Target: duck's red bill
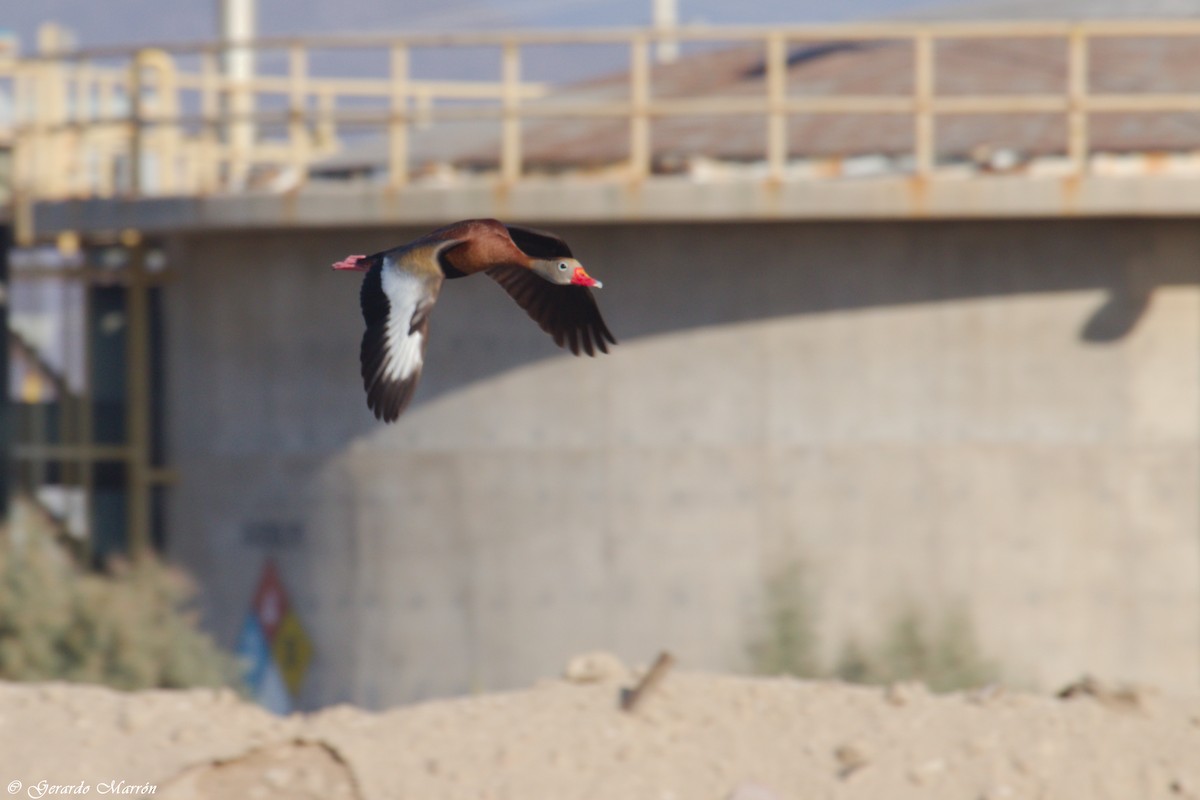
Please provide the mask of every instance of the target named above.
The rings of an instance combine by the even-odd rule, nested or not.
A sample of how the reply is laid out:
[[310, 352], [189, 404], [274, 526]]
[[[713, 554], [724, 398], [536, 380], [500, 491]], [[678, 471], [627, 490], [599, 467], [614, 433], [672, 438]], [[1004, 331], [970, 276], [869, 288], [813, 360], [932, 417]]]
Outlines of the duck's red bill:
[[589, 276], [582, 267], [576, 267], [571, 281], [572, 285], [578, 285], [587, 287], [602, 288], [602, 283]]

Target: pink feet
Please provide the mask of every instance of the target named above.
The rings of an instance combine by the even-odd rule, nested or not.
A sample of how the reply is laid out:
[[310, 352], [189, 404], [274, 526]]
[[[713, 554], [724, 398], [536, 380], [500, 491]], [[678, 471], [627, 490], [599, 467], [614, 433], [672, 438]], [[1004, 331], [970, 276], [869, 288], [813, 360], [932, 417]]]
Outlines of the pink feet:
[[344, 270], [365, 271], [367, 267], [358, 265], [360, 260], [367, 258], [363, 255], [351, 255], [340, 261], [336, 262], [331, 266], [335, 270]]

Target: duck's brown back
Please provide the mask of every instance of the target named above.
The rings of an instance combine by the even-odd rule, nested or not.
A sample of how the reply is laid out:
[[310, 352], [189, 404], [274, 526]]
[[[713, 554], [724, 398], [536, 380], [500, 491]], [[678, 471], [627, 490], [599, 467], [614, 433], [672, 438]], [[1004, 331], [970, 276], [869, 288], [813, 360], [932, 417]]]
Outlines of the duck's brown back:
[[[448, 266], [462, 275], [470, 275], [500, 265], [528, 266], [529, 259], [513, 242], [505, 226], [497, 220], [482, 219], [464, 221], [432, 232], [427, 238], [435, 237], [439, 240], [458, 239], [463, 243], [448, 248], [441, 257]], [[446, 277], [460, 277], [452, 274], [448, 269]]]

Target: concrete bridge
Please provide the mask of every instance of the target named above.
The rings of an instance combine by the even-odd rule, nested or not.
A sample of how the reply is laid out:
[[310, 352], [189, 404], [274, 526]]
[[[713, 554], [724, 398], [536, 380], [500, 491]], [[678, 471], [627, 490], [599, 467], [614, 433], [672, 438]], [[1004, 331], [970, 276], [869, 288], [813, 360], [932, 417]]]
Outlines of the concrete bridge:
[[[1152, 42], [1183, 63], [1191, 22], [681, 30], [681, 64], [652, 64], [655, 31], [265, 42], [254, 47], [286, 53], [287, 72], [232, 84], [218, 70], [221, 46], [49, 56], [17, 66], [29, 86], [123, 57], [129, 101], [115, 117], [43, 119], [15, 127], [17, 228], [27, 242], [56, 241], [81, 251], [72, 278], [125, 287], [126, 438], [102, 450], [84, 427], [58, 442], [22, 441], [22, 458], [126, 465], [127, 546], [142, 547], [155, 537], [202, 581], [211, 627], [227, 645], [235, 641], [265, 561], [272, 558], [316, 649], [298, 701], [308, 707], [347, 699], [374, 707], [431, 695], [516, 685], [553, 671], [575, 651], [605, 646], [636, 662], [667, 646], [694, 667], [746, 669], [749, 643], [769, 634], [764, 587], [789, 563], [804, 565], [825, 658], [850, 640], [877, 640], [897, 607], [964, 610], [983, 649], [1012, 681], [1051, 687], [1087, 671], [1193, 692], [1200, 677], [1200, 267], [1193, 149], [1150, 125], [1138, 149], [1118, 146], [1130, 120], [1187, 114], [1200, 107], [1200, 87], [1114, 84], [1102, 66]], [[333, 259], [402, 242], [431, 225], [466, 216], [497, 216], [555, 227], [606, 286], [599, 300], [622, 345], [598, 360], [565, 357], [486, 279], [448, 284], [435, 315], [422, 390], [400, 425], [384, 428], [369, 417], [359, 390], [357, 282], [325, 269]], [[565, 89], [522, 74], [526, 50], [576, 41], [628, 48], [629, 73]], [[1039, 83], [951, 92], [938, 70], [980, 52], [1027, 54], [1030, 40], [1056, 54]], [[792, 135], [816, 117], [874, 125], [883, 114], [907, 127], [910, 150], [811, 152]], [[498, 52], [499, 80], [424, 86], [410, 79], [413, 50], [486, 46]], [[313, 76], [309, 50], [367, 46], [386, 52], [389, 74], [372, 78]], [[942, 122], [1007, 116], [1055, 116], [1063, 139], [979, 137]], [[811, 90], [831, 57], [837, 74], [896, 74], [897, 58], [911, 68], [905, 87]], [[671, 121], [692, 116], [736, 120], [721, 141], [762, 133], [758, 156], [739, 155]], [[621, 161], [572, 166], [553, 154], [575, 146], [567, 135], [625, 142]], [[350, 88], [384, 104], [365, 111], [318, 99]], [[52, 268], [29, 266], [16, 279], [56, 279]], [[688, 86], [699, 65], [721, 91]], [[379, 138], [348, 138], [348, 123], [373, 126]], [[123, 240], [127, 256], [106, 267], [103, 254]], [[815, 43], [869, 43], [814, 52]]]

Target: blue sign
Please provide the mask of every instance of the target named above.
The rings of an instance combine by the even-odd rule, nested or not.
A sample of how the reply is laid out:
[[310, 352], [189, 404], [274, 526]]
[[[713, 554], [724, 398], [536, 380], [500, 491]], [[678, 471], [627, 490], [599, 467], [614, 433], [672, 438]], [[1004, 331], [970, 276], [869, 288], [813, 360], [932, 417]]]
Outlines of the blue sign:
[[248, 689], [256, 696], [260, 693], [268, 667], [272, 659], [270, 646], [264, 631], [255, 613], [252, 609], [246, 616], [238, 637], [235, 653], [242, 667], [242, 675]]

